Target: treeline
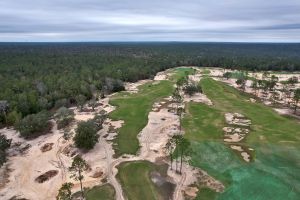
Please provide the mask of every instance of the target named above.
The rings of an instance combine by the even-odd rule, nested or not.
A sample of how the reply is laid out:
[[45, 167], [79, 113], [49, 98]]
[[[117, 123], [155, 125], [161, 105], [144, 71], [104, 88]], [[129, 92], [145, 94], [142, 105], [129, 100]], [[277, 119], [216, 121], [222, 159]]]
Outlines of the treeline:
[[29, 115], [39, 113], [45, 110], [49, 110], [81, 104], [86, 101], [101, 97], [106, 94], [124, 89], [123, 81], [133, 82], [142, 79], [151, 78], [158, 72], [167, 68], [185, 65], [189, 65], [232, 68], [252, 70], [300, 70], [300, 44], [249, 44], [227, 43], [1, 43], [0, 49], [0, 125], [13, 125], [21, 119]]

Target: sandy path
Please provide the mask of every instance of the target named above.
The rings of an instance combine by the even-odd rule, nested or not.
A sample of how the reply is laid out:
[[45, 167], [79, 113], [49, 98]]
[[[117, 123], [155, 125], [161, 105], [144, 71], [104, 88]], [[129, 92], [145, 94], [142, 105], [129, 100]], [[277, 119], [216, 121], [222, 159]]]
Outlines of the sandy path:
[[174, 197], [173, 195], [174, 200], [177, 200], [182, 199], [182, 193], [183, 185], [186, 179], [186, 172], [184, 172], [181, 174], [181, 178], [180, 180], [176, 185], [176, 186], [174, 193]]
[[117, 180], [116, 179], [115, 175], [113, 171], [113, 169], [116, 165], [116, 162], [113, 162], [113, 154], [112, 146], [107, 143], [107, 142], [103, 136], [101, 136], [100, 140], [100, 144], [101, 144], [104, 146], [105, 150], [107, 165], [107, 170], [108, 168], [107, 174], [107, 178], [109, 183], [115, 188], [116, 194], [116, 199], [120, 200], [124, 200], [124, 198], [121, 186]]

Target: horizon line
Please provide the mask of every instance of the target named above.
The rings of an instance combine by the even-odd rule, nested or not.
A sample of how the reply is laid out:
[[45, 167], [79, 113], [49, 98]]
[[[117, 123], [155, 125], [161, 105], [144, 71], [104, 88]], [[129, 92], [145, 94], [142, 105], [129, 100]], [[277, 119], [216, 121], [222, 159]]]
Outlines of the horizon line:
[[276, 41], [272, 42], [268, 41], [262, 42], [264, 41], [146, 41], [148, 40], [142, 41], [144, 40], [138, 41], [125, 41], [120, 40], [122, 41], [0, 41], [0, 43], [238, 43], [257, 44], [300, 44], [300, 41], [294, 42], [289, 41], [289, 42], [280, 41]]

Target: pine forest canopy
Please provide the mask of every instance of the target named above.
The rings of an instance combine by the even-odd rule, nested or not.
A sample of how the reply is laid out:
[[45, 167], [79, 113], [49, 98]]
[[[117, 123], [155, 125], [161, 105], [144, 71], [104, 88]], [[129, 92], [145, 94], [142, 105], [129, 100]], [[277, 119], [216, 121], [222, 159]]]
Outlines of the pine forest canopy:
[[108, 93], [123, 90], [122, 81], [133, 82], [142, 79], [151, 78], [158, 72], [173, 67], [185, 65], [212, 67], [219, 67], [250, 70], [284, 70], [291, 71], [300, 70], [300, 44], [226, 43], [201, 43], [167, 42], [108, 42], [104, 43], [0, 43], [0, 101], [8, 102], [9, 107], [5, 113], [0, 115], [0, 123], [12, 123], [28, 115], [38, 113], [44, 110], [49, 110], [53, 108], [66, 107], [78, 103], [78, 99], [88, 100], [92, 99], [94, 94], [100, 91]]

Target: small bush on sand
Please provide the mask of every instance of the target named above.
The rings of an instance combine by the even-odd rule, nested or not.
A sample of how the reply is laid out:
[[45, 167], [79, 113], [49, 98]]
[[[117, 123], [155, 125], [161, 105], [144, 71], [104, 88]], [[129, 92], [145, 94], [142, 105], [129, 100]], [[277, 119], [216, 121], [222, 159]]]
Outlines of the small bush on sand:
[[59, 129], [65, 128], [67, 126], [74, 120], [74, 113], [73, 111], [68, 109], [65, 107], [60, 107], [62, 108], [58, 109], [57, 113], [55, 117], [56, 117], [57, 127]]
[[80, 122], [76, 130], [76, 134], [74, 138], [75, 146], [81, 149], [89, 150], [93, 148], [98, 141], [99, 136], [97, 133], [98, 128], [97, 127], [93, 120], [91, 120], [84, 122]]
[[49, 113], [45, 111], [43, 111], [41, 112], [36, 114], [32, 114], [27, 116], [21, 120], [20, 121], [16, 126], [16, 128], [20, 133], [21, 136], [28, 139], [29, 138], [34, 138], [39, 136], [49, 131], [50, 127], [51, 127], [49, 122], [48, 121], [49, 117]]
[[194, 94], [199, 92], [202, 93], [202, 89], [200, 85], [194, 84], [190, 84], [186, 85], [183, 89], [186, 95], [187, 94], [191, 96]]

